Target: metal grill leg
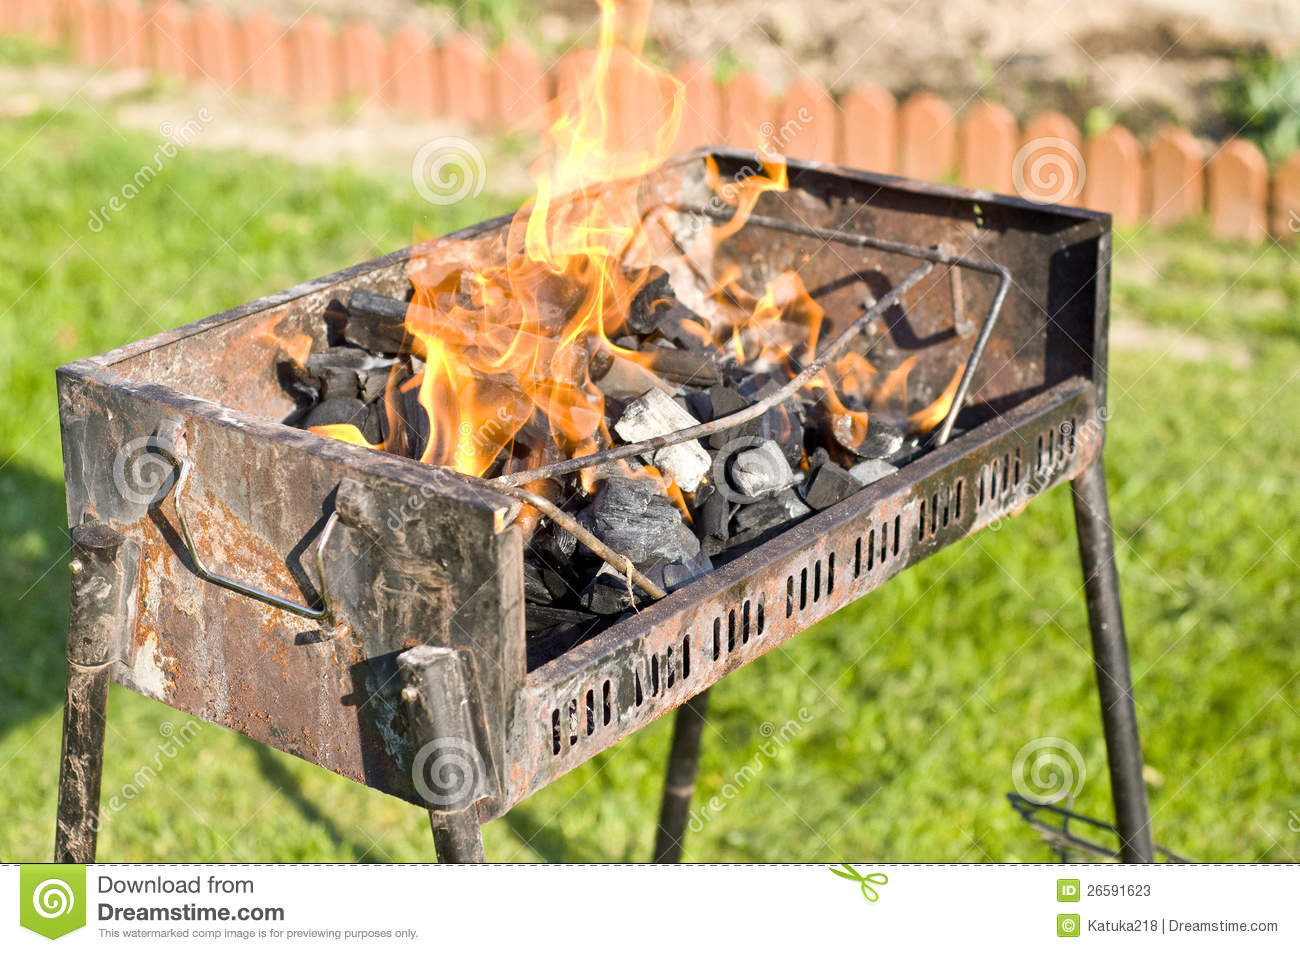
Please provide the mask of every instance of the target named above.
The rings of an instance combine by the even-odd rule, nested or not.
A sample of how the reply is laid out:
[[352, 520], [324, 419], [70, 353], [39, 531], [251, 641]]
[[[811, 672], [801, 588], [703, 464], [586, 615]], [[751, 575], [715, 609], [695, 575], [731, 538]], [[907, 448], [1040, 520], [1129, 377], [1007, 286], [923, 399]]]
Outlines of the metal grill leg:
[[138, 552], [137, 545], [102, 523], [90, 522], [71, 529], [73, 556], [67, 651], [67, 673], [54, 856], [55, 862], [90, 863], [95, 860], [110, 664], [121, 655], [131, 622]]
[[472, 809], [453, 816], [430, 812], [430, 819], [437, 859], [441, 863], [484, 863], [485, 859], [482, 837], [476, 811]]
[[1154, 862], [1154, 851], [1146, 789], [1142, 775], [1143, 766], [1126, 638], [1124, 629], [1103, 461], [1100, 452], [1094, 462], [1072, 482], [1074, 508], [1110, 776], [1122, 861], [1146, 863]]
[[653, 859], [655, 863], [676, 863], [680, 861], [689, 812], [689, 808], [698, 770], [701, 737], [706, 718], [708, 702], [707, 689], [679, 707], [676, 713], [674, 731], [667, 769]]
[[450, 648], [421, 645], [402, 652], [396, 659], [403, 684], [402, 697], [407, 707], [413, 740], [417, 749], [412, 767], [414, 783], [427, 804], [437, 857], [441, 863], [481, 863], [485, 860], [477, 807], [489, 770], [464, 700], [467, 696], [465, 676], [458, 653]]

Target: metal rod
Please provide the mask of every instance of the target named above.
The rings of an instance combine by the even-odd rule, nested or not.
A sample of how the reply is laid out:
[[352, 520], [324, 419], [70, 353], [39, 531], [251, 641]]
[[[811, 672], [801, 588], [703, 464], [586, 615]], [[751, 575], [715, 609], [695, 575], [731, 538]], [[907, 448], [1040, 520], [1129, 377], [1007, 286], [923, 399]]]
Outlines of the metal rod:
[[317, 608], [297, 603], [221, 575], [208, 569], [197, 550], [181, 505], [182, 494], [187, 485], [193, 462], [187, 457], [180, 461], [180, 471], [173, 494], [174, 508], [178, 526], [197, 575], [210, 582], [288, 612], [314, 620], [330, 619], [333, 612], [324, 565], [324, 552], [338, 519], [337, 511], [331, 513], [314, 549], [314, 554], [318, 577], [316, 584], [322, 604]]
[[[930, 248], [858, 233], [791, 222], [769, 216], [750, 214], [744, 225], [767, 228], [823, 241], [873, 249], [957, 268], [965, 268], [997, 276], [998, 285], [981, 331], [974, 344], [949, 410], [933, 441], [934, 446], [941, 446], [947, 442], [973, 382], [975, 371], [983, 355], [1010, 286], [1011, 276], [1009, 270], [1002, 265], [956, 254], [943, 247]], [[668, 203], [668, 207], [684, 212], [722, 220], [730, 217], [721, 210], [700, 206]], [[954, 295], [958, 294], [960, 285], [954, 285]]]
[[1143, 764], [1117, 574], [1102, 454], [1098, 452], [1096, 459], [1071, 484], [1105, 741], [1121, 856], [1125, 862], [1150, 863], [1155, 859], [1147, 796], [1143, 776]]
[[105, 524], [93, 521], [71, 528], [73, 556], [67, 649], [67, 674], [60, 767], [54, 861], [70, 863], [93, 863], [96, 851], [110, 665], [119, 659], [127, 642], [138, 567], [138, 546]]
[[674, 730], [667, 767], [653, 858], [654, 863], [676, 863], [680, 861], [689, 814], [690, 802], [694, 791], [698, 768], [702, 733], [706, 719], [710, 691], [706, 689], [679, 707], [676, 712]]
[[892, 306], [933, 268], [928, 262], [913, 270], [892, 289], [867, 309], [811, 362], [793, 378], [766, 398], [736, 412], [718, 419], [638, 442], [537, 468], [505, 474], [490, 481], [494, 487], [516, 486], [567, 474], [579, 470], [635, 456], [737, 427], [761, 416], [774, 406], [790, 398], [820, 373], [828, 363], [846, 349], [851, 340], [873, 320]]

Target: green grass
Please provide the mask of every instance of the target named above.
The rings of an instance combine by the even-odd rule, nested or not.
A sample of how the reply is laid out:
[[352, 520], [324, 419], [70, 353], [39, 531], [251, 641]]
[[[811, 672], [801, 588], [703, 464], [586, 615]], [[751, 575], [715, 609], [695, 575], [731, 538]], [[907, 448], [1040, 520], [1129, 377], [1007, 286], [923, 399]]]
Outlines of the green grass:
[[[1295, 679], [1298, 590], [1294, 527], [1300, 519], [1300, 442], [1294, 430], [1300, 294], [1295, 264], [1284, 251], [1213, 244], [1195, 227], [1180, 232], [1119, 236], [1115, 314], [1248, 347], [1253, 364], [1185, 363], [1156, 351], [1114, 354], [1108, 469], [1158, 840], [1201, 860], [1295, 860], [1300, 838], [1287, 827], [1300, 785], [1300, 679]], [[1064, 737], [1080, 751], [1087, 775], [1075, 807], [1097, 817], [1111, 814], [1067, 491], [1056, 489], [1008, 525], [954, 546], [725, 681], [714, 693], [696, 807], [730, 794], [687, 844], [688, 859], [1050, 860], [1052, 856], [1005, 804], [1017, 751], [1040, 736]], [[6, 610], [0, 628], [0, 858], [30, 861], [50, 856], [59, 745], [67, 558], [52, 368], [403, 245], [413, 223], [437, 233], [507, 208], [507, 201], [487, 198], [448, 210], [422, 206], [407, 183], [188, 149], [98, 234], [86, 229], [88, 210], [105, 202], [157, 148], [149, 137], [119, 135], [92, 115], [62, 113], [1, 123], [0, 271], [0, 586]], [[100, 857], [113, 860], [425, 860], [432, 852], [423, 812], [210, 725], [180, 744], [186, 716], [116, 688], [111, 693], [103, 800], [120, 799], [103, 826]], [[664, 720], [571, 773], [485, 830], [488, 855], [496, 859], [634, 860], [648, 858], [670, 725]], [[773, 750], [760, 725], [800, 720], [809, 717], [788, 743]]]

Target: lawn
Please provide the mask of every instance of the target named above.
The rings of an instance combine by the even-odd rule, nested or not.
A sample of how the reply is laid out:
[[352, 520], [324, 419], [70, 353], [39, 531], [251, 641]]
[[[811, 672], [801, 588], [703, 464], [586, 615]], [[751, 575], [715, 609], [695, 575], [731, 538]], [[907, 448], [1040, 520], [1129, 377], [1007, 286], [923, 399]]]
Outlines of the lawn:
[[[1295, 637], [1300, 610], [1294, 527], [1300, 520], [1300, 441], [1295, 428], [1300, 362], [1300, 269], [1285, 250], [1219, 244], [1198, 228], [1117, 237], [1114, 305], [1117, 323], [1141, 320], [1161, 331], [1146, 348], [1114, 354], [1108, 467], [1157, 840], [1195, 860], [1290, 861], [1300, 854], [1300, 714]], [[1009, 525], [954, 546], [735, 675], [714, 691], [697, 804], [720, 798], [687, 842], [687, 859], [1041, 861], [1053, 856], [1005, 804], [1017, 751], [1042, 736], [1068, 740], [1084, 759], [1077, 809], [1109, 818], [1109, 797], [1067, 490], [1058, 489]], [[53, 368], [406, 244], [413, 225], [437, 234], [511, 207], [509, 198], [484, 196], [451, 209], [423, 205], [408, 182], [187, 149], [99, 232], [88, 227], [89, 208], [102, 206], [158, 148], [152, 137], [118, 132], [93, 113], [73, 110], [0, 121], [0, 314], [0, 589], [6, 609], [0, 628], [0, 857], [16, 861], [50, 857], [61, 716], [67, 560]], [[124, 691], [112, 690], [103, 797], [120, 799], [103, 824], [99, 856], [118, 861], [415, 861], [433, 856], [422, 811]], [[648, 858], [670, 725], [663, 719], [485, 828], [487, 856], [500, 860], [635, 860]], [[1176, 346], [1185, 330], [1210, 341], [1207, 358], [1193, 361]], [[793, 720], [801, 727], [774, 750], [760, 726]], [[1245, 349], [1248, 365], [1228, 359], [1228, 345]]]

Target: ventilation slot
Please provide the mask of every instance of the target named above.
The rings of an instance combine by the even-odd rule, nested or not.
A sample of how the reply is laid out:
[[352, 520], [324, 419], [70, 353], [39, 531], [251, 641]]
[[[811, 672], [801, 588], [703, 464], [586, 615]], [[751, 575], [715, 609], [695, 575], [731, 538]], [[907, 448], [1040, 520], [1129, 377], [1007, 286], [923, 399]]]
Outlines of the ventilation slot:
[[720, 636], [721, 626], [721, 622], [720, 618], [715, 618], [713, 628], [713, 659], [716, 663], [720, 658], [721, 650]]
[[604, 683], [602, 689], [603, 711], [603, 725], [609, 725], [612, 717], [611, 681], [607, 679]]
[[819, 559], [814, 565], [813, 570], [813, 603], [819, 602], [821, 595], [822, 571], [822, 564]]
[[960, 521], [962, 512], [962, 501], [964, 493], [964, 479], [959, 478], [955, 483], [953, 488], [954, 504], [954, 521]]
[[763, 633], [765, 624], [764, 609], [765, 595], [760, 593], [757, 604], [756, 621], [756, 632], [760, 635]]
[[576, 698], [571, 700], [568, 705], [568, 716], [569, 742], [570, 747], [576, 745], [578, 740], [578, 703]]
[[858, 537], [855, 542], [854, 568], [853, 573], [855, 579], [861, 576], [862, 568], [862, 538]]
[[828, 554], [827, 559], [827, 575], [826, 592], [829, 598], [834, 589], [835, 579], [835, 555], [833, 552]]
[[594, 689], [589, 689], [586, 694], [585, 701], [586, 731], [586, 736], [591, 736], [595, 730], [595, 702]]
[[558, 708], [552, 711], [552, 745], [553, 755], [559, 755], [561, 749], [560, 736], [560, 712]]
[[685, 682], [690, 676], [690, 638], [689, 634], [683, 637], [681, 647], [682, 669], [682, 678]]
[[750, 614], [751, 612], [750, 601], [746, 600], [743, 604], [742, 609], [741, 634], [741, 644], [748, 644], [750, 633]]
[[728, 617], [727, 651], [729, 655], [734, 651], [736, 644], [736, 613], [734, 608], [729, 610]]
[[895, 517], [894, 523], [893, 544], [892, 550], [894, 557], [899, 554], [899, 547], [901, 532], [901, 514]]

